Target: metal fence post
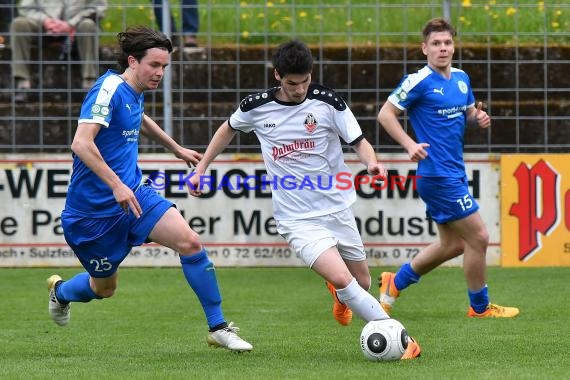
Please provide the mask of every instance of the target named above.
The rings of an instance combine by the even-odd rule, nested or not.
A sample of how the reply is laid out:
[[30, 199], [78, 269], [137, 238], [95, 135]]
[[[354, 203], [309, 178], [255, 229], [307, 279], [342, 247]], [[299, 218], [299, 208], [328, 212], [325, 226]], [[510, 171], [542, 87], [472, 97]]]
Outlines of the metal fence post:
[[[171, 65], [168, 65], [165, 69], [163, 80], [163, 126], [165, 131], [169, 136], [173, 136], [172, 117], [172, 72]], [[169, 0], [162, 0], [162, 20], [163, 30], [162, 32], [172, 39], [171, 32], [171, 12]]]
[[443, 0], [443, 16], [446, 20], [450, 21], [451, 19], [451, 0]]

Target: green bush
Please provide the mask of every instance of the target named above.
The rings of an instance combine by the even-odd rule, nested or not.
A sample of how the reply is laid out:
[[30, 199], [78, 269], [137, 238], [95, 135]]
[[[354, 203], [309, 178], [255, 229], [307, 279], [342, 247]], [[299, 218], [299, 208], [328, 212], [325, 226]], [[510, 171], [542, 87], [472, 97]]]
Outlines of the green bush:
[[[310, 43], [329, 44], [363, 44], [372, 45], [392, 43], [416, 43], [420, 41], [420, 31], [424, 23], [432, 17], [442, 16], [443, 0], [386, 1], [374, 0], [340, 1], [306, 0], [302, 1], [282, 0], [267, 1], [257, 0], [211, 0], [198, 2], [200, 15], [200, 40], [210, 45], [229, 44], [259, 44], [276, 43], [292, 37], [298, 37]], [[458, 38], [467, 43], [542, 44], [546, 42], [551, 44], [566, 43], [570, 31], [570, 5], [567, 0], [540, 1], [526, 0], [505, 2], [492, 0], [482, 1], [452, 1], [451, 20], [458, 30]], [[116, 34], [127, 25], [136, 24], [156, 25], [151, 0], [109, 0], [109, 9], [103, 23], [103, 41], [113, 43]], [[175, 19], [180, 20], [180, 1], [170, 1]]]

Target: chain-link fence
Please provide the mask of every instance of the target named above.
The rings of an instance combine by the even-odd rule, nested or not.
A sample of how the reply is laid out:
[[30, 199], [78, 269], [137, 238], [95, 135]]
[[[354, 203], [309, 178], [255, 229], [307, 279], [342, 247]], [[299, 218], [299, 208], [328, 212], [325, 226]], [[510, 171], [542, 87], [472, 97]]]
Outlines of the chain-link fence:
[[[312, 48], [315, 58], [313, 80], [334, 89], [345, 98], [359, 120], [367, 138], [380, 151], [402, 151], [376, 123], [377, 112], [403, 74], [414, 71], [426, 64], [420, 49], [420, 29], [429, 18], [446, 15], [458, 29], [454, 64], [470, 74], [476, 98], [484, 102], [493, 118], [493, 128], [486, 131], [467, 131], [466, 152], [557, 152], [570, 150], [570, 125], [567, 108], [570, 98], [570, 7], [569, 1], [446, 1], [442, 0], [408, 1], [326, 1], [322, 0], [290, 1], [285, 0], [259, 1], [211, 0], [188, 6], [178, 1], [169, 2], [178, 31], [171, 34], [179, 47], [172, 57], [169, 74], [160, 90], [146, 93], [146, 112], [186, 146], [203, 151], [216, 129], [230, 114], [246, 94], [259, 91], [275, 85], [270, 64], [272, 50], [279, 43], [294, 37], [305, 40]], [[78, 59], [76, 50], [65, 50], [64, 43], [38, 38], [28, 62], [32, 76], [32, 85], [22, 102], [11, 68], [13, 58], [10, 32], [3, 16], [0, 65], [0, 152], [66, 152], [73, 137], [82, 100], [85, 94], [81, 73], [82, 61]], [[99, 56], [95, 63], [100, 74], [114, 66], [115, 35], [129, 24], [157, 25], [151, 0], [109, 1], [105, 15], [101, 20], [97, 39]], [[183, 35], [180, 31], [183, 8], [198, 8], [200, 24], [197, 47], [183, 46]], [[237, 152], [258, 151], [255, 135], [239, 135], [228, 149]], [[10, 20], [15, 6], [9, 1], [0, 3], [2, 15]], [[161, 148], [141, 138], [141, 150], [160, 153]]]

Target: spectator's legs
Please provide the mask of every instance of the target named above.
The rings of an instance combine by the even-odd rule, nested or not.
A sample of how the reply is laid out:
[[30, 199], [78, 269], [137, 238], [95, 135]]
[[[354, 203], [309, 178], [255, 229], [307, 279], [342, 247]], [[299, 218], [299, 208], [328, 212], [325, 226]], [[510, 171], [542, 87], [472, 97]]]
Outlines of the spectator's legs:
[[85, 18], [77, 25], [75, 37], [78, 49], [79, 57], [82, 63], [81, 67], [82, 83], [82, 88], [87, 89], [91, 87], [96, 79], [99, 75], [98, 67], [99, 51], [98, 37], [99, 36], [97, 23], [90, 19]]
[[30, 82], [31, 78], [28, 66], [30, 62], [33, 39], [38, 39], [42, 32], [42, 28], [41, 24], [33, 20], [28, 19], [24, 17], [17, 17], [12, 22], [10, 26], [10, 31], [12, 43], [12, 75], [16, 80], [16, 86], [19, 88], [31, 88]]
[[[154, 8], [154, 12], [157, 23], [159, 30], [167, 34], [163, 27], [162, 18], [162, 0], [153, 0]], [[177, 34], [177, 30], [174, 18], [171, 13], [170, 19], [171, 17], [171, 33], [170, 37], [174, 48], [176, 48], [179, 44], [179, 40]]]
[[192, 42], [196, 45], [196, 35], [199, 30], [199, 17], [197, 0], [182, 0], [182, 32], [184, 36], [185, 40], [184, 41], [186, 45]]
[[199, 30], [199, 17], [197, 0], [182, 0], [182, 32], [186, 34], [196, 35]]
[[[164, 32], [162, 22], [162, 0], [153, 0], [154, 8], [154, 13], [159, 29]], [[177, 31], [175, 21], [171, 14], [171, 32], [174, 33]]]

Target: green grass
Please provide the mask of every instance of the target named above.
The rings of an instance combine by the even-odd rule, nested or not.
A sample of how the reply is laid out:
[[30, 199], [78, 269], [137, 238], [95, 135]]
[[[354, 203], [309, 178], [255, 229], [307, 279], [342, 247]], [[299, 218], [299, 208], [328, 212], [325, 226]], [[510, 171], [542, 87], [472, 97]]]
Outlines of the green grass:
[[[516, 320], [471, 320], [465, 317], [467, 304], [461, 268], [440, 268], [406, 291], [396, 305], [394, 314], [420, 342], [424, 354], [417, 361], [376, 363], [366, 361], [359, 350], [358, 339], [363, 322], [355, 319], [349, 327], [338, 326], [330, 314], [331, 299], [322, 281], [307, 268], [218, 268], [217, 273], [224, 297], [225, 315], [243, 329], [240, 333], [254, 345], [253, 352], [238, 354], [208, 347], [205, 342], [206, 328], [201, 309], [178, 269], [123, 268], [118, 292], [110, 299], [73, 305], [71, 325], [61, 328], [52, 323], [47, 313], [47, 293], [44, 282], [52, 269], [0, 269], [0, 317], [2, 324], [0, 331], [0, 379], [44, 379], [51, 378], [96, 379], [425, 379], [566, 379], [570, 370], [567, 289], [570, 268], [528, 269], [489, 268], [490, 292], [495, 302], [519, 306], [523, 312]], [[66, 278], [76, 273], [78, 269], [62, 269], [58, 271]], [[381, 269], [373, 268], [373, 277], [377, 276]]]
[[[256, 44], [277, 43], [292, 37], [299, 37], [307, 42], [325, 44], [347, 43], [362, 44], [417, 43], [420, 37], [420, 30], [428, 19], [442, 15], [442, 0], [412, 0], [408, 1], [362, 0], [353, 1], [311, 0], [298, 1], [286, 0], [212, 0], [198, 2], [200, 15], [200, 39], [212, 45], [223, 44]], [[487, 0], [452, 1], [451, 20], [458, 30], [462, 42], [519, 44], [534, 43], [543, 44], [546, 35], [549, 43], [567, 43], [570, 30], [570, 5], [567, 0], [540, 1], [536, 0], [503, 1]], [[114, 42], [113, 36], [129, 24], [145, 24], [156, 25], [150, 0], [109, 0], [109, 9], [103, 22], [104, 42]], [[180, 1], [174, 0], [170, 3], [176, 18], [180, 20]]]

